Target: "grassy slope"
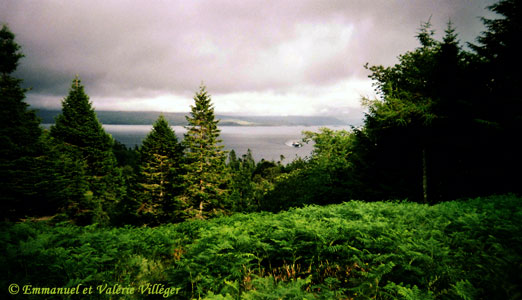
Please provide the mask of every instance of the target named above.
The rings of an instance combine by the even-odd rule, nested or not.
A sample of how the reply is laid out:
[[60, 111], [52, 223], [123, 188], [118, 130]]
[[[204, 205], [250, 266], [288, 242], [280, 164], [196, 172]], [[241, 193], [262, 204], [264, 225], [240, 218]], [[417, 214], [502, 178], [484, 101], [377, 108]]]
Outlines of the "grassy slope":
[[[454, 201], [432, 206], [409, 203], [376, 203], [352, 202], [324, 207], [311, 206], [277, 214], [260, 213], [227, 217], [206, 221], [197, 221], [151, 228], [104, 228], [63, 225], [51, 227], [41, 223], [25, 223], [1, 227], [0, 240], [3, 255], [0, 259], [3, 275], [0, 279], [5, 292], [9, 284], [41, 286], [74, 286], [79, 283], [90, 286], [118, 284], [137, 287], [149, 283], [181, 288], [180, 293], [169, 299], [205, 298], [210, 299], [309, 299], [370, 299], [520, 299], [522, 295], [518, 282], [522, 282], [522, 199], [514, 196], [496, 196], [465, 201]], [[137, 292], [125, 298], [142, 298]], [[32, 299], [27, 294], [19, 299]]]

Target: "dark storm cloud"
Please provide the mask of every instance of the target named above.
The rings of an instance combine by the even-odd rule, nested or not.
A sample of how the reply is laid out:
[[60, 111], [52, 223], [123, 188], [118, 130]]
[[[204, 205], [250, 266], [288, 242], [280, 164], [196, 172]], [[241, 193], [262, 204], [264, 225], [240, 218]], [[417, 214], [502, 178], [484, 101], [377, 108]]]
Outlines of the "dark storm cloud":
[[351, 78], [363, 79], [368, 75], [362, 66], [367, 63], [391, 65], [398, 55], [417, 46], [415, 35], [421, 23], [431, 18], [434, 27], [440, 34], [450, 18], [460, 34], [461, 41], [471, 41], [484, 29], [478, 17], [488, 13], [484, 8], [493, 1], [449, 0], [407, 0], [264, 1], [52, 1], [0, 0], [0, 21], [8, 23], [26, 55], [18, 71], [18, 77], [24, 78], [26, 85], [33, 87], [32, 95], [65, 95], [74, 75], [79, 74], [92, 97], [116, 98], [157, 96], [165, 94], [190, 95], [203, 80], [216, 94], [271, 91], [279, 95], [302, 86], [326, 86]]

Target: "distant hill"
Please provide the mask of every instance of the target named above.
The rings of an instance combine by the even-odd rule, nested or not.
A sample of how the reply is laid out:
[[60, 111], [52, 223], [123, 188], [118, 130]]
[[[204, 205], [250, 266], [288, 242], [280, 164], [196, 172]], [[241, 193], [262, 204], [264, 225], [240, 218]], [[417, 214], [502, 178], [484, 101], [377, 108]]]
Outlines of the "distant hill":
[[[348, 124], [334, 117], [322, 116], [250, 116], [228, 115], [216, 115], [216, 119], [220, 119], [220, 126], [292, 126], [296, 125], [309, 126], [346, 125]], [[102, 124], [127, 125], [149, 125], [153, 124], [161, 113], [152, 111], [137, 112], [131, 111], [96, 111], [98, 118]], [[47, 110], [41, 109], [37, 111], [37, 115], [42, 119], [42, 123], [54, 123], [55, 118], [60, 114], [61, 110]], [[171, 125], [176, 126], [187, 124], [185, 117], [186, 113], [172, 113], [162, 113]]]

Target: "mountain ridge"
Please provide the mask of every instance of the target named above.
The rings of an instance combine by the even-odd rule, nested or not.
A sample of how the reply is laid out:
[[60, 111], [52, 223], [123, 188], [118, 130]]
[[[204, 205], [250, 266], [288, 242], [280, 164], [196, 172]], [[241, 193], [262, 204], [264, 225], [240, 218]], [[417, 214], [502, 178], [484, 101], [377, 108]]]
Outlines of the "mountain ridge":
[[[335, 117], [327, 116], [249, 116], [235, 115], [217, 114], [215, 119], [220, 119], [220, 126], [297, 126], [350, 125], [342, 121]], [[102, 124], [117, 125], [152, 125], [157, 119], [160, 114], [164, 115], [170, 125], [175, 126], [187, 125], [185, 117], [189, 113], [171, 112], [147, 111], [96, 111], [97, 117]], [[61, 112], [61, 110], [36, 109], [37, 116], [41, 119], [43, 124], [50, 124], [54, 123], [55, 119]]]

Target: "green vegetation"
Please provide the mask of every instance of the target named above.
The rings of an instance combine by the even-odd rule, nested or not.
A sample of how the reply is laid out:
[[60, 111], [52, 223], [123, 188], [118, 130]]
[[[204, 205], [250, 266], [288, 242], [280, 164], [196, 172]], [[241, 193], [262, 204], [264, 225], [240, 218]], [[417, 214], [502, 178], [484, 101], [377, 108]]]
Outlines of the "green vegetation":
[[[80, 227], [66, 224], [51, 225], [40, 222], [27, 222], [2, 228], [0, 240], [3, 255], [0, 264], [3, 270], [1, 287], [15, 281], [20, 285], [73, 287], [81, 283], [85, 286], [114, 285], [137, 288], [148, 283], [180, 288], [178, 295], [172, 295], [171, 299], [449, 299], [519, 299], [522, 292], [519, 282], [522, 278], [522, 198], [513, 196], [497, 196], [463, 201], [451, 201], [432, 206], [403, 202], [386, 202], [368, 203], [356, 201], [322, 207], [310, 206], [277, 214], [265, 213], [242, 214], [205, 221], [192, 221], [152, 228], [125, 227], [108, 229], [95, 226]], [[137, 293], [124, 298], [133, 299], [146, 298]], [[29, 296], [21, 295], [19, 299], [33, 299]]]
[[4, 219], [10, 216], [18, 217], [22, 216], [21, 212], [27, 207], [36, 203], [38, 193], [43, 192], [39, 187], [39, 167], [45, 165], [45, 160], [38, 158], [44, 154], [44, 146], [40, 138], [42, 131], [39, 125], [39, 121], [36, 117], [34, 111], [28, 110], [28, 106], [24, 101], [26, 90], [21, 87], [22, 80], [16, 78], [11, 75], [16, 69], [19, 61], [23, 56], [20, 50], [20, 46], [14, 41], [14, 36], [7, 27], [3, 26], [0, 31], [0, 105], [2, 109], [2, 116], [0, 120], [0, 178], [2, 178], [2, 190], [0, 190], [0, 216]]
[[69, 94], [62, 102], [62, 113], [57, 117], [56, 122], [50, 129], [50, 135], [53, 144], [60, 148], [60, 152], [69, 160], [76, 164], [77, 168], [71, 175], [77, 177], [85, 182], [86, 189], [83, 197], [72, 203], [66, 204], [69, 215], [81, 223], [87, 224], [92, 222], [103, 223], [109, 223], [109, 213], [114, 211], [117, 203], [125, 192], [120, 169], [116, 167], [117, 163], [116, 158], [112, 149], [114, 143], [112, 137], [106, 133], [98, 120], [87, 95], [77, 76], [73, 81]]
[[135, 197], [138, 207], [136, 211], [142, 218], [142, 222], [146, 224], [155, 225], [162, 223], [182, 220], [181, 216], [174, 216], [171, 212], [176, 212], [181, 213], [185, 207], [175, 198], [181, 195], [182, 191], [183, 180], [181, 174], [181, 170], [183, 162], [183, 147], [179, 142], [175, 134], [163, 116], [160, 116], [154, 125], [152, 130], [145, 139], [139, 151], [140, 159], [139, 172], [137, 175], [137, 185], [134, 190], [136, 194]]
[[207, 92], [205, 87], [201, 86], [199, 90], [194, 97], [195, 104], [191, 107], [191, 112], [187, 119], [188, 124], [183, 143], [186, 148], [186, 162], [185, 167], [186, 171], [183, 177], [185, 184], [185, 189], [182, 200], [186, 204], [188, 208], [187, 212], [189, 216], [199, 218], [216, 215], [221, 213], [227, 208], [228, 190], [228, 184], [229, 178], [226, 167], [226, 152], [222, 150], [225, 146], [217, 144], [221, 142], [219, 138], [220, 131], [217, 126], [219, 121], [215, 120], [214, 111], [210, 96]]

